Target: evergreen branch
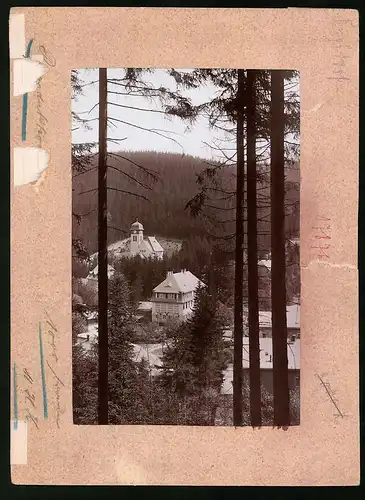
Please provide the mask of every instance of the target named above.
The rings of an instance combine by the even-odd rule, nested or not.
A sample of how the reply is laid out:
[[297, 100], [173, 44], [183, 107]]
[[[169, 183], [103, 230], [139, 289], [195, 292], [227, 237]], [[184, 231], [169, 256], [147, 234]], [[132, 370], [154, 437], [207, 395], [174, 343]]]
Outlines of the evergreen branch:
[[160, 176], [155, 172], [152, 170], [137, 163], [129, 158], [122, 155], [118, 153], [114, 153], [110, 152], [111, 153], [107, 153], [107, 155], [118, 158], [122, 159], [129, 162], [139, 168], [147, 174], [151, 176], [156, 181], [160, 180]]
[[107, 103], [107, 104], [128, 109], [131, 109], [139, 111], [149, 112], [163, 114], [165, 115], [170, 113], [161, 110], [157, 110], [145, 108], [141, 108], [133, 106], [124, 105], [116, 103], [108, 102]]
[[80, 88], [84, 88], [84, 87], [92, 85], [96, 83], [99, 83], [99, 80], [97, 80], [83, 84], [79, 85]]
[[231, 211], [236, 209], [236, 207], [228, 207], [230, 208], [223, 207], [219, 207], [211, 205], [206, 204], [205, 206], [208, 208], [210, 208], [223, 211]]
[[77, 174], [72, 175], [72, 178], [74, 178], [84, 174], [88, 172], [96, 170], [98, 167], [96, 166], [94, 167], [93, 167], [89, 169], [79, 172], [75, 173]]
[[73, 212], [73, 216], [78, 219], [82, 219], [80, 218], [85, 217], [98, 210], [95, 208], [93, 209], [88, 212], [81, 214], [77, 214]]
[[125, 172], [118, 168], [111, 165], [107, 165], [107, 167], [119, 172], [120, 173], [121, 173], [130, 179], [135, 182], [142, 187], [149, 190], [152, 190], [150, 186], [148, 186], [140, 181], [135, 177]]
[[147, 128], [122, 120], [114, 118], [109, 118], [110, 120], [119, 122], [137, 129], [149, 132], [157, 135], [166, 139], [168, 139], [180, 146], [183, 152], [184, 151], [183, 147], [177, 140], [167, 136], [161, 133], [156, 129], [157, 130]]
[[148, 198], [143, 195], [136, 193], [131, 192], [126, 190], [122, 190], [118, 188], [110, 187], [108, 185], [107, 189], [110, 190], [137, 197], [145, 200], [151, 203], [151, 202]]
[[115, 138], [106, 138], [107, 141], [114, 142], [116, 143], [124, 141], [128, 139], [128, 137], [123, 137], [125, 138], [119, 138], [121, 139]]
[[129, 234], [128, 231], [126, 231], [122, 229], [112, 226], [109, 226], [108, 224], [107, 228], [110, 229], [115, 230], [124, 234]]
[[95, 104], [90, 110], [86, 111], [79, 112], [78, 114], [86, 114], [84, 113], [90, 114], [95, 108], [99, 106], [99, 102]]
[[77, 195], [87, 194], [88, 193], [92, 193], [90, 192], [94, 193], [98, 191], [98, 188], [94, 188], [92, 189], [91, 189], [77, 193]]

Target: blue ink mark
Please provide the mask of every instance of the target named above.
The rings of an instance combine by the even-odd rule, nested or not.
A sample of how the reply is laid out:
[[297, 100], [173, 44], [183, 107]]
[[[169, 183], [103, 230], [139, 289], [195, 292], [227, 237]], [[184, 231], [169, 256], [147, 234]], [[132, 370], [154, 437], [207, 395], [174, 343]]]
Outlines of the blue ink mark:
[[18, 426], [18, 408], [17, 389], [17, 383], [16, 368], [16, 364], [14, 361], [13, 372], [13, 383], [14, 387], [13, 400], [14, 420], [14, 430], [17, 430]]
[[33, 39], [31, 39], [28, 44], [26, 51], [26, 53], [25, 57], [28, 58], [30, 57], [31, 48], [33, 43]]
[[39, 322], [39, 336], [40, 352], [41, 374], [42, 382], [43, 398], [44, 418], [47, 419], [48, 417], [47, 393], [45, 376], [44, 361], [43, 346], [42, 335], [41, 322]]
[[[26, 141], [26, 126], [27, 122], [28, 102], [28, 95], [27, 93], [23, 95], [22, 112], [22, 141]], [[32, 47], [33, 39], [31, 39], [28, 44], [27, 47], [25, 57], [28, 58], [30, 57], [31, 47]]]

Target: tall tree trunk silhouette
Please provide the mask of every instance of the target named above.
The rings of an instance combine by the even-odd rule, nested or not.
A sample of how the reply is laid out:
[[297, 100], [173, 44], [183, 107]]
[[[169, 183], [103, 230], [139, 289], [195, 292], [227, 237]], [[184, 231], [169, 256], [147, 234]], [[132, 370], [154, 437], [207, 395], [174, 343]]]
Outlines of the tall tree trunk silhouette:
[[281, 426], [286, 426], [290, 424], [289, 407], [288, 367], [287, 348], [286, 301], [285, 266], [285, 211], [284, 204], [285, 198], [284, 175], [284, 81], [283, 72], [275, 69], [271, 74], [271, 218], [272, 280], [271, 286], [272, 316], [273, 367], [274, 418], [274, 425]]
[[99, 357], [98, 390], [98, 425], [108, 425], [108, 279], [107, 268], [108, 264], [107, 247], [107, 69], [101, 68], [99, 71], [99, 143], [98, 166], [98, 310], [98, 351]]
[[257, 247], [257, 184], [256, 161], [256, 107], [255, 90], [256, 70], [248, 70], [246, 82], [247, 130], [247, 240], [248, 274], [248, 316], [249, 338], [249, 364], [250, 386], [250, 414], [252, 426], [261, 426], [261, 396], [260, 363], [259, 327], [258, 300], [258, 270]]
[[242, 402], [243, 398], [242, 394], [243, 378], [242, 362], [243, 340], [243, 288], [244, 266], [244, 96], [245, 79], [244, 70], [238, 70], [238, 76], [237, 97], [236, 101], [237, 107], [237, 173], [236, 196], [236, 231], [235, 254], [235, 289], [234, 312], [234, 351], [233, 374], [233, 422], [235, 426], [242, 426]]

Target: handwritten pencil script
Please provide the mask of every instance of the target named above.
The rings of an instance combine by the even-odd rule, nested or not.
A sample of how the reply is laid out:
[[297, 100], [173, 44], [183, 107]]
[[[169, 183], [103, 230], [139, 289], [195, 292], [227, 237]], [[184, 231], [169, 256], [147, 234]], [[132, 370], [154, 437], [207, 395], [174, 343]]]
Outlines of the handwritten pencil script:
[[322, 376], [317, 374], [318, 375], [316, 375], [319, 380], [321, 385], [324, 389], [329, 399], [336, 410], [335, 417], [339, 417], [344, 418], [346, 415], [340, 408], [335, 396], [333, 389], [331, 387], [330, 383], [325, 380], [323, 374]]
[[24, 386], [22, 389], [24, 409], [25, 419], [27, 422], [31, 422], [39, 430], [39, 418], [35, 415], [37, 415], [37, 404], [34, 385], [34, 379], [32, 375], [28, 369], [24, 367], [23, 372], [23, 380]]
[[[44, 100], [42, 96], [42, 92], [41, 85], [42, 78], [40, 78], [37, 83], [36, 95], [37, 125], [37, 132], [36, 136], [37, 140], [37, 144], [39, 148], [42, 148], [46, 134], [46, 129], [48, 121], [44, 113]], [[38, 50], [42, 54], [44, 62], [46, 63], [48, 67], [52, 67], [56, 66], [56, 60], [54, 56], [48, 51], [44, 45], [39, 45]]]
[[57, 328], [47, 312], [46, 311], [47, 320], [46, 318], [47, 330], [46, 334], [47, 336], [48, 344], [50, 348], [50, 354], [49, 359], [46, 359], [46, 363], [52, 376], [54, 389], [55, 393], [56, 403], [56, 424], [59, 429], [61, 417], [64, 413], [61, 404], [61, 392], [63, 387], [64, 389], [64, 384], [57, 372], [58, 368], [58, 362], [57, 339], [59, 332]]
[[336, 87], [336, 93], [338, 94], [342, 89], [343, 83], [351, 79], [346, 74], [346, 60], [351, 58], [353, 53], [354, 47], [345, 44], [344, 39], [345, 31], [354, 26], [352, 20], [346, 19], [339, 19], [335, 21], [334, 26], [333, 38], [327, 41], [332, 42], [333, 47], [336, 51], [331, 67], [331, 74], [326, 78], [329, 80], [334, 80]]

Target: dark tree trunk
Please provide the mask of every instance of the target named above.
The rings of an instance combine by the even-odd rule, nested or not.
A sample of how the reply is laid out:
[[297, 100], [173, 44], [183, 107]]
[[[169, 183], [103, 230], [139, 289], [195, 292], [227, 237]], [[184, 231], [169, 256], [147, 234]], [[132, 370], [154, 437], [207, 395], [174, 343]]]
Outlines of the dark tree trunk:
[[261, 426], [261, 396], [260, 363], [259, 324], [258, 295], [258, 270], [257, 247], [257, 190], [256, 157], [255, 88], [256, 70], [247, 70], [246, 96], [247, 110], [247, 221], [248, 283], [248, 310], [249, 344], [250, 402], [250, 414], [252, 426]]
[[108, 264], [107, 247], [107, 158], [106, 154], [107, 112], [107, 70], [104, 68], [99, 69], [99, 144], [98, 167], [98, 345], [99, 363], [98, 386], [98, 425], [108, 425], [108, 316], [108, 281], [107, 268]]
[[284, 175], [284, 83], [283, 72], [279, 70], [271, 71], [271, 219], [272, 279], [271, 287], [272, 313], [273, 370], [274, 416], [274, 425], [281, 426], [286, 426], [290, 425], [287, 344], [286, 303], [286, 288], [285, 277], [286, 273], [285, 258], [285, 211], [284, 204], [285, 198]]
[[234, 426], [242, 426], [242, 393], [243, 377], [242, 362], [243, 340], [243, 287], [244, 265], [244, 139], [244, 87], [245, 81], [244, 70], [238, 70], [237, 105], [237, 174], [236, 197], [236, 226], [235, 259], [235, 290], [234, 313], [234, 351], [233, 374], [233, 420]]

